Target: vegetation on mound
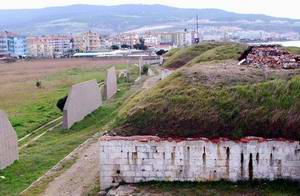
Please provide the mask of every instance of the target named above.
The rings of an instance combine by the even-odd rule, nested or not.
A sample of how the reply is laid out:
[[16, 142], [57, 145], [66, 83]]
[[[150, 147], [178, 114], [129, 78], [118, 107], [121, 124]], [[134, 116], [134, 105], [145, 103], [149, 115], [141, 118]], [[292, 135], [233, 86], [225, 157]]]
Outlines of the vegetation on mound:
[[192, 65], [196, 63], [214, 60], [216, 60], [237, 59], [240, 55], [246, 48], [246, 46], [244, 45], [239, 44], [235, 43], [227, 43], [211, 42], [213, 43], [207, 42], [209, 43], [204, 43], [190, 47], [185, 48], [181, 49], [172, 50], [165, 55], [166, 59], [165, 60], [164, 66], [168, 68], [178, 68], [183, 66], [187, 64]]
[[188, 66], [192, 66], [198, 63], [210, 61], [223, 60], [232, 59], [237, 60], [244, 51], [246, 48], [246, 46], [245, 45], [237, 44], [226, 44], [228, 45], [224, 45], [216, 47], [203, 53], [196, 57], [186, 64]]
[[287, 50], [292, 53], [296, 55], [300, 55], [300, 47], [286, 47]]
[[194, 136], [209, 137], [209, 138], [220, 137], [238, 138], [246, 136], [258, 136], [272, 138], [283, 137], [293, 139], [300, 139], [300, 78], [295, 76], [288, 80], [284, 79], [277, 79], [250, 84], [218, 85], [207, 85], [202, 82], [191, 82], [184, 72], [178, 71], [167, 79], [162, 81], [156, 86], [148, 91], [144, 91], [133, 97], [121, 110], [115, 123], [115, 132], [120, 135], [149, 135], [190, 137]]
[[235, 183], [231, 182], [224, 181], [212, 182], [172, 182], [150, 182], [142, 183], [137, 185], [138, 189], [137, 192], [141, 195], [145, 194], [178, 196], [187, 195], [221, 196], [244, 195], [250, 196], [265, 195], [271, 196], [274, 195], [286, 195], [293, 196], [299, 195], [300, 189], [299, 183], [291, 181], [279, 180], [273, 181], [251, 181], [247, 182], [241, 181]]

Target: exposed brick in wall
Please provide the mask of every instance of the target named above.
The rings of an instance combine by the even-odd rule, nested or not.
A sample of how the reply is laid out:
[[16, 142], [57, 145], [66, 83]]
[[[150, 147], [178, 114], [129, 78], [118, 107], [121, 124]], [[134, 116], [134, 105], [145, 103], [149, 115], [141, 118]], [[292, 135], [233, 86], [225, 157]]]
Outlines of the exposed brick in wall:
[[18, 160], [18, 144], [17, 137], [16, 133], [11, 124], [6, 114], [2, 111], [0, 111], [0, 170], [1, 170], [12, 164], [14, 161]]
[[100, 140], [100, 179], [101, 191], [123, 182], [130, 183], [136, 183], [148, 181], [214, 181], [223, 179], [233, 181], [255, 179], [300, 179], [300, 146], [299, 141], [277, 140], [269, 140], [261, 138], [254, 138], [250, 137], [235, 141], [225, 139], [209, 140], [204, 138], [184, 139], [165, 139], [153, 136], [118, 137], [108, 136], [103, 136]]
[[69, 92], [68, 97], [68, 98], [64, 107], [63, 114], [63, 128], [68, 129], [72, 127], [74, 123], [78, 122], [84, 119], [84, 117], [91, 113], [101, 106], [102, 104], [102, 99], [99, 87], [96, 80], [92, 80], [86, 82], [80, 83], [72, 86]]

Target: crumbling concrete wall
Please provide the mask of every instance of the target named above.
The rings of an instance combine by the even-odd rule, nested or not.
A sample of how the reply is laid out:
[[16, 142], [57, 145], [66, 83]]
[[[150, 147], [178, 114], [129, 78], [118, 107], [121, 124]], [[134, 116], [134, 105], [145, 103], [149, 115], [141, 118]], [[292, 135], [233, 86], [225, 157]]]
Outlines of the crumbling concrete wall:
[[113, 67], [109, 69], [108, 68], [107, 73], [104, 87], [105, 95], [106, 99], [109, 99], [114, 96], [117, 92], [117, 79], [116, 74], [115, 67]]
[[0, 111], [0, 170], [1, 170], [12, 164], [14, 161], [18, 160], [18, 144], [17, 137], [16, 133], [4, 111]]
[[70, 90], [68, 96], [63, 112], [63, 129], [67, 129], [71, 128], [73, 124], [80, 121], [84, 119], [84, 117], [91, 113], [101, 106], [102, 104], [102, 99], [99, 87], [96, 80], [93, 80], [85, 82], [79, 84], [73, 85]]
[[117, 185], [121, 182], [132, 183], [136, 183], [148, 181], [215, 181], [223, 179], [233, 181], [255, 179], [300, 179], [300, 143], [295, 141], [275, 140], [268, 140], [261, 138], [245, 138], [238, 141], [233, 141], [224, 139], [214, 140], [209, 140], [204, 138], [180, 140], [172, 139], [164, 139], [152, 136], [116, 137], [104, 136], [100, 139], [100, 181], [101, 189], [104, 190], [113, 186]]

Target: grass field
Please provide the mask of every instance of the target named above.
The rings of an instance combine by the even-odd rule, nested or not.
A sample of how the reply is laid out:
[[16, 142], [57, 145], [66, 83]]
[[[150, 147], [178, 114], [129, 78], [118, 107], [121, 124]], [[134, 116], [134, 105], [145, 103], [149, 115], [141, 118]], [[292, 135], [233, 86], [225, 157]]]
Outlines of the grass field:
[[[33, 62], [33, 65], [26, 65], [31, 63], [29, 62], [23, 62], [15, 64], [5, 64], [11, 67], [1, 67], [0, 92], [0, 108], [8, 112], [13, 125], [16, 129], [19, 137], [23, 136], [43, 124], [61, 115], [61, 113], [56, 107], [57, 100], [67, 94], [69, 88], [72, 84], [96, 78], [99, 82], [105, 80], [105, 70], [114, 64], [118, 70], [127, 68], [126, 64], [115, 64], [111, 61], [99, 62], [87, 59], [87, 60], [77, 59], [79, 60], [60, 61], [54, 60], [54, 66], [52, 60]], [[74, 125], [70, 131], [61, 130], [60, 126], [49, 132], [39, 139], [31, 143], [20, 151], [19, 157], [19, 161], [4, 170], [0, 171], [0, 195], [17, 195], [43, 174], [51, 168], [79, 145], [96, 133], [114, 119], [120, 106], [130, 93], [131, 81], [127, 82], [121, 78], [118, 82], [119, 91], [113, 100], [105, 102], [105, 105], [90, 115], [82, 121]], [[133, 79], [138, 76], [138, 68], [134, 66], [129, 66], [130, 74]], [[35, 81], [36, 77], [42, 81], [43, 88], [39, 89], [35, 87]], [[20, 69], [25, 63], [25, 67], [29, 66], [32, 72], [27, 70], [19, 76]], [[12, 66], [15, 69], [9, 77], [4, 70], [12, 70]], [[39, 62], [46, 63], [40, 68], [34, 65]], [[52, 68], [44, 68], [48, 66]]]
[[97, 132], [104, 126], [112, 120], [116, 114], [118, 109], [128, 94], [126, 92], [129, 88], [129, 84], [122, 84], [121, 89], [116, 98], [113, 102], [101, 108], [87, 117], [82, 122], [78, 123], [69, 131], [63, 131], [60, 127], [48, 133], [38, 140], [31, 144], [20, 152], [20, 160], [3, 171], [0, 171], [0, 176], [4, 176], [5, 180], [0, 178], [0, 195], [16, 195], [19, 193], [33, 182], [56, 164], [80, 144]]
[[[105, 70], [115, 64], [117, 69], [124, 69], [127, 67], [126, 60], [104, 60], [82, 59], [62, 59], [60, 60], [47, 60], [23, 61], [11, 64], [0, 64], [0, 109], [1, 109], [7, 112], [12, 123], [17, 132], [19, 138], [31, 132], [43, 124], [61, 115], [61, 113], [56, 107], [57, 100], [67, 95], [69, 89], [71, 85], [77, 83], [92, 79], [97, 79], [99, 82], [105, 80]], [[42, 88], [40, 89], [35, 86], [37, 80], [42, 81]]]

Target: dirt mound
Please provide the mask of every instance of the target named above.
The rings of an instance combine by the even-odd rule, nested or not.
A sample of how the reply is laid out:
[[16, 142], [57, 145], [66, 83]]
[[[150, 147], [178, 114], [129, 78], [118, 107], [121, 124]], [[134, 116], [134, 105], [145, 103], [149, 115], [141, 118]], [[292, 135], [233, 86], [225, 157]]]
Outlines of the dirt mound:
[[163, 66], [167, 68], [171, 68], [175, 69], [187, 65], [191, 66], [198, 63], [210, 61], [215, 60], [223, 60], [232, 59], [236, 60], [247, 47], [245, 45], [234, 43], [211, 42], [207, 42], [196, 45], [190, 47], [172, 50], [165, 55], [165, 62]]
[[193, 67], [185, 67], [178, 70], [168, 78], [162, 81], [153, 88], [142, 92], [131, 98], [128, 102], [121, 110], [115, 123], [115, 134], [128, 136], [133, 135], [150, 135], [190, 137], [197, 136], [213, 138], [218, 137], [240, 138], [246, 136], [272, 137], [276, 138], [281, 137], [293, 139], [300, 139], [300, 78], [299, 70], [265, 70], [247, 66], [238, 66], [236, 61], [224, 61], [226, 62], [216, 64], [210, 63], [193, 65]]

